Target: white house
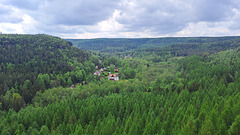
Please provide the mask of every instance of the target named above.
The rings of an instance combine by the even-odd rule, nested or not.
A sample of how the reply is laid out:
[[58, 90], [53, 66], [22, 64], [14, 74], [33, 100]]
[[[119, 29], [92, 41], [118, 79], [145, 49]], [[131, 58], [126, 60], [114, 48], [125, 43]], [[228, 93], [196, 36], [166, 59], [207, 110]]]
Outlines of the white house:
[[108, 80], [119, 81], [119, 79], [118, 74], [111, 74], [108, 76]]

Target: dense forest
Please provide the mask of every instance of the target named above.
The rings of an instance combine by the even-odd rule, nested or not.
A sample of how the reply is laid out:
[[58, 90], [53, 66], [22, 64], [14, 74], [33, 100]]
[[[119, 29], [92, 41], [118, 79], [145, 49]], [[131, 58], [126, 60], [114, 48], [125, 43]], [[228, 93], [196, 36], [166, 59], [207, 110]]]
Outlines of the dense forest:
[[[15, 134], [38, 134], [42, 135], [47, 134], [107, 134], [128, 134], [132, 135], [139, 134], [152, 135], [150, 134], [172, 135], [178, 134], [183, 135], [192, 135], [196, 134], [205, 135], [209, 134], [224, 135], [240, 135], [240, 50], [239, 37], [199, 38], [177, 38], [171, 43], [166, 41], [158, 42], [159, 38], [155, 40], [156, 44], [162, 44], [162, 47], [156, 46], [142, 47], [150, 39], [133, 39], [137, 42], [131, 43], [141, 47], [137, 49], [124, 49], [116, 54], [108, 54], [100, 50], [95, 51], [95, 47], [88, 53], [71, 46], [71, 43], [65, 41], [59, 38], [45, 35], [10, 35], [14, 38], [37, 38], [51, 38], [50, 42], [43, 45], [47, 46], [51, 45], [57, 40], [66, 47], [60, 53], [65, 55], [56, 59], [57, 63], [64, 60], [72, 68], [65, 70], [60, 68], [57, 72], [55, 68], [50, 68], [48, 72], [41, 71], [38, 75], [36, 81], [40, 78], [48, 75], [51, 81], [49, 87], [46, 87], [47, 81], [43, 81], [42, 85], [37, 85], [34, 96], [31, 101], [25, 106], [18, 106], [20, 96], [24, 97], [21, 92], [21, 88], [26, 83], [20, 84], [17, 91], [14, 85], [1, 96], [0, 107], [3, 109], [0, 112], [0, 134], [8, 135]], [[102, 68], [111, 65], [117, 66], [119, 70], [118, 74], [120, 79], [119, 81], [110, 81], [91, 74], [95, 71], [96, 64]], [[69, 88], [69, 85], [80, 81], [85, 81], [88, 83], [78, 85], [74, 88]], [[2, 68], [0, 72], [12, 76], [9, 68]], [[118, 41], [107, 42], [113, 39], [101, 39], [109, 46], [115, 48], [110, 44]], [[60, 77], [63, 83], [51, 86]], [[6, 108], [6, 98], [11, 105]], [[46, 49], [54, 54], [58, 49], [51, 50]], [[17, 63], [11, 62], [14, 67], [22, 62]], [[129, 39], [120, 39], [127, 43]], [[8, 63], [4, 61], [1, 58], [1, 63]], [[191, 39], [193, 43], [187, 43]], [[34, 70], [34, 66], [28, 70]], [[34, 86], [34, 81], [30, 83]], [[27, 91], [35, 90], [31, 88]], [[30, 53], [35, 50], [29, 50]], [[43, 46], [38, 44], [37, 47]], [[76, 55], [72, 54], [76, 51]], [[41, 59], [45, 59], [44, 55]], [[32, 71], [27, 72], [31, 74]]]
[[160, 50], [164, 49], [164, 51], [169, 50], [179, 51], [182, 49], [188, 49], [195, 50], [193, 53], [197, 50], [198, 51], [207, 51], [216, 52], [219, 50], [223, 50], [228, 48], [237, 47], [240, 45], [240, 37], [234, 36], [232, 37], [177, 37], [155, 38], [146, 38], [128, 39], [124, 38], [102, 39], [65, 39], [68, 41], [72, 42], [74, 46], [78, 47], [84, 50], [88, 50], [92, 51], [92, 50], [100, 52], [104, 52], [112, 55], [115, 54], [119, 54], [119, 52], [125, 52], [135, 50], [150, 50], [148, 51], [155, 50], [160, 49]]
[[[16, 110], [23, 106], [27, 106], [25, 104], [31, 103], [31, 99], [35, 96], [36, 91], [40, 90], [44, 90], [49, 88], [61, 86], [67, 86], [67, 82], [69, 78], [74, 82], [79, 82], [85, 80], [84, 78], [80, 77], [76, 77], [77, 74], [86, 74], [86, 72], [91, 72], [91, 69], [87, 69], [83, 66], [92, 64], [90, 63], [83, 63], [90, 58], [90, 54], [82, 50], [72, 47], [71, 43], [57, 37], [50, 36], [46, 35], [25, 35], [5, 34], [1, 34], [0, 37], [0, 92], [0, 100], [2, 108], [5, 109], [12, 107]], [[18, 105], [13, 105], [18, 102]], [[78, 69], [75, 67], [78, 66]]]

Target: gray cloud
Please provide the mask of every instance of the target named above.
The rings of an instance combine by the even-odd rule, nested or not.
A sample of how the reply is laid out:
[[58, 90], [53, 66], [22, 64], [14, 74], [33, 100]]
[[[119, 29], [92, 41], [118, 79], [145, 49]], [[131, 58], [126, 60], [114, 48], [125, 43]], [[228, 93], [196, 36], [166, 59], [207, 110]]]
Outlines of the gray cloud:
[[113, 0], [115, 1], [109, 0], [100, 0], [102, 1], [96, 0], [86, 0], [88, 1], [82, 0], [77, 0], [79, 1], [73, 0], [50, 0], [45, 3], [45, 4], [34, 17], [37, 20], [46, 23], [54, 24], [71, 25], [93, 25], [100, 21], [104, 20], [110, 17], [117, 6], [119, 0]]
[[229, 28], [233, 30], [237, 30], [238, 29], [239, 31], [240, 27], [239, 23], [240, 21], [240, 12], [239, 12], [231, 19], [230, 23], [229, 21], [230, 27]]
[[165, 33], [169, 33], [174, 32], [180, 30], [184, 27], [185, 27], [186, 23], [190, 21], [193, 17], [190, 12], [186, 12], [186, 10], [192, 11], [191, 10], [189, 5], [184, 5], [184, 3], [180, 2], [173, 2], [164, 0], [162, 1], [155, 0], [149, 1], [139, 0], [141, 1], [135, 1], [134, 5], [131, 3], [126, 5], [122, 5], [123, 7], [121, 11], [120, 17], [117, 19], [119, 23], [126, 25], [128, 30], [137, 30], [141, 31], [145, 29], [165, 34]]
[[12, 6], [13, 6], [17, 8], [29, 10], [37, 10], [43, 3], [44, 5], [44, 0], [9, 0], [6, 2], [4, 3]]
[[48, 32], [48, 34], [52, 34], [56, 35], [58, 33], [68, 34], [75, 33], [84, 33], [85, 30], [87, 30], [83, 28], [85, 27], [81, 28], [80, 26], [73, 26], [57, 25], [53, 25], [49, 27], [50, 26], [46, 25], [40, 24], [42, 25], [36, 25], [35, 27], [38, 32], [39, 33], [43, 33]]
[[16, 16], [14, 13], [14, 12], [10, 7], [6, 6], [1, 6], [0, 4], [0, 19], [1, 17], [0, 22], [8, 22], [15, 23], [23, 21], [21, 20], [23, 19], [19, 16]]
[[0, 7], [0, 15], [5, 15], [9, 13], [10, 12], [12, 11], [8, 8], [1, 6]]
[[[6, 22], [13, 23], [24, 22], [23, 16], [30, 16], [34, 22], [28, 29], [27, 26], [21, 26], [28, 32], [34, 31], [36, 33], [57, 33], [66, 34], [74, 33], [72, 34], [95, 33], [101, 33], [101, 29], [104, 31], [105, 26], [99, 25], [99, 22], [108, 20], [110, 18], [114, 20], [113, 24], [118, 23], [122, 26], [116, 29], [115, 33], [122, 32], [131, 32], [136, 33], [147, 32], [152, 33], [155, 35], [173, 35], [187, 28], [191, 24], [195, 26], [194, 24], [201, 24], [201, 22], [206, 22], [207, 26], [205, 27], [220, 27], [219, 24], [227, 29], [240, 29], [238, 24], [240, 16], [240, 1], [234, 0], [86, 0], [20, 0], [3, 0], [0, 4], [0, 23]], [[114, 12], [120, 13], [113, 17]], [[103, 25], [109, 24], [107, 23]]]
[[26, 10], [25, 13], [28, 14], [35, 19], [35, 20], [44, 24], [51, 25], [65, 25], [69, 26], [74, 25], [93, 25], [103, 20], [105, 20], [109, 18], [117, 7], [120, 0], [100, 0], [102, 1], [96, 0], [77, 0], [79, 1], [73, 0], [20, 0], [10, 0], [5, 2], [4, 3], [4, 4], [15, 8]]
[[179, 31], [186, 27], [187, 24], [192, 23], [204, 21], [207, 22], [212, 22], [225, 21], [229, 19], [234, 15], [233, 8], [236, 7], [236, 2], [229, 0], [230, 1], [222, 0], [190, 0], [182, 1], [152, 0], [147, 1], [143, 0], [139, 0], [132, 3], [132, 1], [128, 4], [122, 5], [122, 8], [120, 8], [121, 13], [119, 18], [117, 20], [119, 23], [124, 24], [128, 31], [136, 30], [140, 31], [148, 29], [162, 34], [170, 33]]
[[17, 23], [22, 21], [22, 18], [18, 17], [18, 18], [14, 16], [10, 15], [11, 16], [1, 15], [0, 16], [1, 20], [0, 18], [0, 24], [1, 22], [4, 23], [9, 23], [9, 22], [13, 23]]
[[232, 10], [235, 5], [233, 4], [235, 3], [230, 0], [198, 0], [193, 3], [194, 13], [197, 18], [196, 18], [197, 20], [195, 21], [202, 21], [213, 22], [225, 20], [230, 19], [228, 18], [234, 15], [234, 14]]

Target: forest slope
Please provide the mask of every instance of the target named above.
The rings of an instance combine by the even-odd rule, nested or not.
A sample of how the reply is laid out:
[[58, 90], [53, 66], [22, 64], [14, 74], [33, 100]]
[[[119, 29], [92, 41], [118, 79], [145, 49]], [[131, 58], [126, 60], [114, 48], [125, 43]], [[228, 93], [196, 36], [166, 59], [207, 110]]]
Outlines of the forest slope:
[[60, 85], [64, 85], [64, 82], [61, 82], [61, 79], [57, 75], [64, 74], [75, 70], [76, 64], [84, 62], [89, 59], [90, 54], [84, 51], [74, 47], [73, 48], [71, 43], [57, 37], [39, 34], [40, 35], [27, 35], [5, 34], [0, 34], [0, 83], [0, 100], [3, 104], [3, 108], [8, 109], [12, 104], [11, 98], [14, 98], [13, 95], [19, 98], [23, 97], [24, 102], [29, 103], [34, 96], [37, 90], [44, 90], [51, 87], [55, 87]]
[[92, 39], [65, 39], [68, 41], [72, 42], [74, 46], [78, 47], [84, 50], [90, 50], [113, 54], [116, 53], [130, 51], [137, 50], [150, 49], [148, 50], [165, 48], [164, 52], [165, 51], [167, 50], [171, 50], [175, 51], [184, 48], [190, 49], [194, 49], [198, 48], [198, 50], [204, 49], [206, 51], [211, 48], [211, 51], [218, 50], [224, 47], [225, 51], [228, 48], [233, 48], [236, 44], [237, 42], [239, 46], [240, 38], [240, 37], [232, 37], [228, 36], [230, 37], [178, 37], [156, 38], [138, 38], [134, 39], [122, 38], [124, 39], [119, 38], [107, 39], [108, 38]]
[[[4, 110], [0, 112], [0, 134], [77, 134], [102, 134], [106, 135], [117, 134], [142, 134], [149, 135], [153, 134], [170, 135], [180, 134], [185, 135], [202, 135], [211, 134], [224, 135], [228, 134], [233, 135], [238, 135], [240, 132], [240, 66], [240, 42], [238, 37], [226, 37], [213, 39], [211, 43], [203, 43], [199, 40], [194, 43], [181, 42], [160, 48], [148, 48], [144, 47], [140, 49], [130, 51], [118, 52], [121, 55], [107, 55], [104, 53], [95, 53], [82, 63], [71, 59], [66, 59], [71, 70], [65, 73], [56, 74], [52, 73], [38, 74], [36, 83], [26, 81], [18, 87], [14, 87], [1, 97], [0, 105]], [[99, 76], [92, 75], [92, 71], [96, 71], [95, 64], [100, 68], [116, 66], [119, 70], [119, 81], [110, 81]], [[35, 85], [41, 89], [36, 92], [32, 101], [27, 107], [21, 107], [21, 95], [18, 94], [26, 88], [31, 88]], [[87, 85], [78, 85], [74, 88], [65, 87], [77, 82], [87, 80]], [[9, 104], [13, 109], [6, 110]], [[125, 53], [131, 56], [126, 57]], [[49, 89], [47, 86], [54, 87]]]
[[0, 118], [2, 122], [0, 125], [1, 134], [110, 134], [144, 134], [148, 135], [153, 134], [172, 135], [170, 134], [195, 135], [199, 134], [201, 135], [212, 134], [227, 135], [225, 134], [235, 135], [239, 134], [240, 118], [240, 91], [240, 78], [239, 74], [240, 70], [240, 48], [234, 51], [232, 50], [225, 51], [204, 57], [195, 55], [178, 61], [179, 66], [173, 69], [177, 71], [174, 77], [170, 78], [160, 77], [148, 85], [144, 79], [124, 80], [118, 82], [114, 82], [103, 80], [85, 85], [76, 89], [62, 88], [56, 88], [47, 90], [43, 93], [38, 92], [34, 100], [34, 106], [29, 106], [25, 109], [21, 109], [18, 113], [11, 111], [2, 113]]

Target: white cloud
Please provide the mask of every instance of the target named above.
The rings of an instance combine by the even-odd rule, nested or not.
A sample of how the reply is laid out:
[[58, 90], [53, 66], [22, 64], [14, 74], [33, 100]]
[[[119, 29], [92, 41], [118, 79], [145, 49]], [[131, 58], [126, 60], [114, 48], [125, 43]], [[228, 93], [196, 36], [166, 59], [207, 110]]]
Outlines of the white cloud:
[[0, 16], [1, 20], [0, 18], [0, 24], [1, 22], [5, 23], [9, 23], [7, 22], [12, 23], [16, 23], [22, 21], [21, 14], [22, 16], [22, 12], [18, 9], [10, 6], [1, 5], [0, 3]]
[[182, 30], [176, 33], [174, 36], [181, 36], [179, 37], [186, 36], [184, 37], [189, 36], [225, 36], [234, 34], [232, 33], [231, 32], [228, 28], [220, 26], [211, 27], [212, 24], [210, 24], [206, 22], [199, 22], [197, 23], [192, 23], [188, 24], [188, 26]]
[[98, 27], [100, 31], [109, 32], [122, 31], [124, 29], [122, 24], [121, 24], [116, 21], [116, 18], [119, 16], [120, 12], [116, 10], [115, 10], [112, 17], [111, 17], [107, 20], [102, 21], [98, 23], [96, 27]]
[[36, 11], [34, 18], [39, 21], [43, 23], [53, 24], [57, 25], [61, 24], [62, 25], [66, 25], [70, 26], [75, 25], [94, 25], [99, 22], [108, 19], [113, 13], [119, 1], [120, 0], [113, 0], [115, 1], [109, 0], [100, 0], [102, 1], [96, 0], [86, 0], [88, 1], [82, 0], [77, 0], [79, 1], [73, 0], [49, 0], [47, 1], [46, 1], [44, 5], [42, 5], [39, 9], [37, 13]]
[[28, 15], [23, 15], [22, 20], [21, 22], [15, 23], [0, 23], [0, 31], [4, 33], [25, 33], [23, 34], [30, 33], [37, 34], [35, 28], [35, 24], [37, 24], [37, 22], [32, 18]]
[[240, 19], [240, 2], [233, 0], [167, 0], [115, 0], [104, 0], [100, 1], [96, 0], [90, 0], [86, 1], [82, 0], [39, 0], [23, 0], [20, 2], [17, 0], [0, 0], [0, 31], [7, 33], [44, 33], [69, 38], [86, 38], [109, 37], [150, 37], [173, 36], [210, 36], [233, 35], [239, 35], [240, 31], [240, 27], [239, 23]]

